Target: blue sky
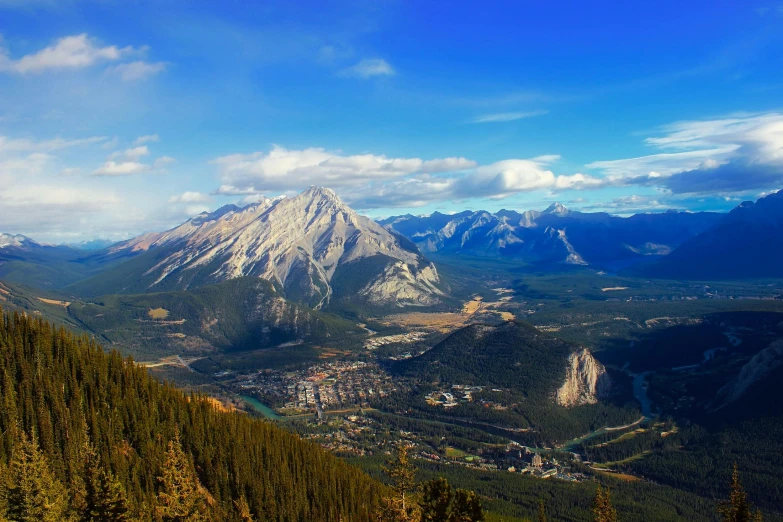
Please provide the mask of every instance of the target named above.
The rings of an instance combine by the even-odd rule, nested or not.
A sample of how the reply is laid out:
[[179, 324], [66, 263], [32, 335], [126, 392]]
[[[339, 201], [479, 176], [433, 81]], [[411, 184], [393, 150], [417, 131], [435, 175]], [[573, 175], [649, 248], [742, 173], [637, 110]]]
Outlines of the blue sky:
[[487, 2], [274, 2], [249, 7], [249, 2], [0, 0], [0, 229], [54, 242], [101, 237], [116, 239], [172, 226], [201, 211], [266, 195], [293, 194], [313, 184], [329, 186], [355, 208], [371, 216], [471, 209], [541, 209], [557, 199], [571, 208], [625, 214], [668, 209], [723, 210], [783, 186], [783, 1]]

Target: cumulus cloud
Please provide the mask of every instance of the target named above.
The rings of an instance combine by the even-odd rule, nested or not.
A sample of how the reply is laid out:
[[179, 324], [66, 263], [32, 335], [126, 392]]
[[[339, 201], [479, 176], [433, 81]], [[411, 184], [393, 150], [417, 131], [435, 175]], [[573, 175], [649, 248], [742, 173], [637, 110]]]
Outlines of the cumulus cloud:
[[126, 176], [148, 173], [164, 173], [166, 166], [174, 162], [174, 158], [167, 156], [159, 156], [150, 163], [144, 160], [150, 153], [149, 147], [139, 143], [148, 143], [158, 141], [157, 135], [150, 135], [137, 138], [134, 142], [134, 146], [125, 150], [112, 152], [103, 164], [92, 172], [93, 176], [103, 177]]
[[118, 74], [123, 81], [131, 81], [140, 80], [157, 74], [165, 70], [168, 65], [164, 62], [156, 62], [134, 61], [135, 62], [126, 63], [115, 66], [108, 69], [109, 74]]
[[120, 48], [116, 46], [102, 46], [94, 39], [85, 33], [77, 35], [64, 37], [57, 40], [51, 45], [35, 53], [26, 55], [16, 60], [11, 59], [5, 49], [0, 50], [0, 71], [14, 72], [19, 74], [38, 73], [46, 70], [57, 69], [72, 69], [88, 67], [102, 61], [116, 61], [139, 51], [130, 46]]
[[366, 79], [379, 76], [393, 76], [395, 72], [394, 68], [385, 60], [377, 58], [371, 59], [364, 59], [352, 66], [344, 69], [339, 73], [343, 76]]
[[207, 194], [199, 192], [191, 191], [187, 191], [183, 193], [169, 198], [169, 203], [184, 203], [188, 204], [199, 203], [205, 203], [211, 201], [211, 197]]
[[488, 114], [475, 118], [472, 122], [475, 123], [491, 123], [508, 122], [544, 115], [550, 111], [544, 110], [536, 110], [538, 111], [518, 112], [508, 112]]
[[485, 165], [478, 165], [475, 161], [460, 157], [425, 160], [420, 158], [394, 158], [373, 154], [347, 155], [318, 148], [291, 150], [275, 145], [270, 151], [224, 156], [212, 161], [218, 167], [221, 184], [212, 194], [216, 195], [252, 197], [262, 193], [300, 190], [311, 185], [322, 185], [337, 189], [347, 202], [363, 209], [384, 207], [417, 206], [441, 200], [467, 199], [476, 197], [503, 198], [514, 194], [539, 190], [557, 191], [594, 189], [605, 185], [605, 181], [587, 174], [555, 174], [550, 166], [561, 158], [557, 155], [545, 155], [527, 159], [508, 159]]
[[426, 161], [418, 158], [392, 158], [382, 155], [365, 154], [348, 156], [318, 148], [291, 150], [276, 145], [269, 152], [257, 152], [249, 154], [237, 154], [220, 157], [212, 162], [218, 166], [222, 186], [217, 192], [223, 194], [250, 194], [265, 191], [287, 190], [314, 185], [337, 187], [379, 180], [387, 180], [418, 173], [454, 172], [476, 167], [476, 162], [463, 158], [445, 158]]

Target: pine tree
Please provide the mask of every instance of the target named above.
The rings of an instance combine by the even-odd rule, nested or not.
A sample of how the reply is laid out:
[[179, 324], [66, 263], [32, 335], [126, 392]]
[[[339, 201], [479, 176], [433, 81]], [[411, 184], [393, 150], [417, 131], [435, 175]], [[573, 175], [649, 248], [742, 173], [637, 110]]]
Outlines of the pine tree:
[[617, 522], [617, 513], [611, 502], [610, 493], [608, 489], [604, 489], [599, 485], [597, 488], [592, 510], [594, 517], [594, 522]]
[[206, 522], [206, 497], [188, 458], [183, 449], [178, 436], [169, 442], [163, 466], [163, 474], [158, 478], [161, 487], [158, 497], [157, 515], [162, 522]]
[[239, 517], [242, 522], [255, 522], [249, 506], [246, 499], [243, 494], [237, 501], [234, 501], [235, 508]]
[[538, 522], [547, 522], [547, 520], [545, 508], [545, 503], [543, 499], [539, 499], [538, 504]]
[[456, 492], [449, 522], [484, 522], [485, 516], [479, 497], [472, 491], [458, 489]]
[[441, 477], [424, 483], [422, 487], [422, 499], [419, 504], [421, 509], [421, 522], [448, 522], [451, 510], [451, 506], [454, 496], [451, 486], [446, 479]]
[[414, 521], [419, 518], [416, 507], [405, 497], [415, 489], [415, 468], [411, 462], [408, 454], [409, 448], [402, 442], [398, 448], [396, 458], [387, 460], [387, 466], [382, 468], [392, 481], [391, 488], [395, 495], [382, 499], [382, 504], [379, 508], [384, 521], [395, 522], [403, 522]]
[[724, 522], [761, 522], [763, 518], [761, 513], [758, 509], [752, 512], [752, 505], [749, 501], [746, 493], [740, 481], [739, 473], [737, 464], [735, 463], [733, 468], [729, 499], [719, 502], [718, 511]]
[[9, 467], [6, 491], [7, 517], [14, 522], [60, 522], [65, 519], [69, 507], [66, 489], [56, 477], [50, 468], [34, 437], [29, 437], [20, 430], [19, 438], [16, 442]]
[[90, 444], [84, 450], [85, 468], [85, 507], [81, 517], [81, 522], [125, 522], [130, 519], [129, 510], [125, 489], [112, 473], [101, 466], [98, 456]]

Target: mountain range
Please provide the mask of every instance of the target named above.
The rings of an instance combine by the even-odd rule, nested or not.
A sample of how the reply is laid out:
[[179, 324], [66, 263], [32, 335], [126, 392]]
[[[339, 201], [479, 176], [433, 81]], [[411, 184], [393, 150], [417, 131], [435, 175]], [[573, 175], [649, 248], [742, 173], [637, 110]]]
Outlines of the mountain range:
[[379, 222], [389, 230], [404, 235], [424, 252], [450, 256], [477, 256], [507, 258], [534, 265], [585, 265], [608, 270], [626, 270], [631, 275], [690, 280], [735, 279], [783, 276], [783, 190], [766, 196], [755, 202], [744, 202], [728, 213], [666, 211], [620, 217], [601, 212], [587, 213], [570, 210], [557, 202], [542, 212], [503, 210], [493, 213], [482, 211], [465, 211], [451, 216], [437, 212], [427, 216], [393, 216]]
[[531, 210], [522, 213], [512, 210], [501, 210], [495, 213], [484, 211], [467, 211], [452, 215], [437, 213], [422, 218], [410, 215], [390, 217], [380, 222], [388, 229], [406, 236], [425, 253], [432, 252], [448, 255], [491, 256], [514, 259], [527, 263], [557, 263], [615, 268], [653, 256], [667, 255], [690, 238], [709, 229], [722, 219], [722, 214], [705, 212], [695, 213], [673, 211], [651, 214], [639, 214], [625, 218], [601, 212], [589, 213], [570, 210], [559, 203], [555, 203], [542, 212]]
[[344, 307], [395, 307], [443, 305], [448, 302], [449, 287], [425, 255], [498, 257], [534, 266], [578, 265], [648, 277], [697, 280], [783, 277], [783, 190], [752, 202], [743, 203], [727, 214], [671, 211], [620, 217], [601, 212], [589, 213], [570, 210], [557, 202], [543, 211], [465, 211], [451, 216], [437, 212], [427, 216], [395, 216], [377, 222], [352, 210], [330, 189], [313, 187], [294, 197], [267, 198], [243, 207], [228, 205], [210, 213], [205, 212], [168, 231], [149, 233], [98, 250], [41, 244], [22, 235], [0, 234], [0, 280], [79, 295], [90, 296], [187, 290], [242, 277], [256, 277], [269, 281], [280, 296], [319, 310], [332, 304]]

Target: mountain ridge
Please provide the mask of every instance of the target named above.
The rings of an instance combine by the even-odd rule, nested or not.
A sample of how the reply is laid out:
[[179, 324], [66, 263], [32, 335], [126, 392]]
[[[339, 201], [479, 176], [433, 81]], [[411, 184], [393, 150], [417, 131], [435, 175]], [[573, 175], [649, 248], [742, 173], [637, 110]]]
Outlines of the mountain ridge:
[[[364, 264], [362, 286], [355, 291], [356, 297], [376, 305], [416, 306], [438, 304], [444, 295], [439, 286], [440, 280], [435, 266], [426, 260], [413, 245], [404, 244], [399, 238], [369, 218], [360, 215], [343, 203], [331, 189], [312, 187], [296, 196], [262, 200], [244, 207], [227, 205], [214, 212], [201, 214], [168, 231], [145, 234], [113, 246], [107, 251], [108, 255], [136, 257], [119, 269], [127, 272], [113, 288], [103, 287], [99, 293], [109, 290], [127, 293], [186, 289], [245, 276], [253, 276], [268, 280], [288, 298], [320, 310], [329, 304], [335, 291], [331, 283], [337, 273], [349, 265]], [[74, 289], [90, 292], [91, 280], [76, 285]], [[99, 279], [104, 285], [106, 276]]]
[[570, 210], [559, 203], [554, 203], [543, 211], [530, 210], [522, 212], [504, 209], [494, 213], [483, 211], [465, 211], [449, 216], [437, 213], [427, 216], [394, 216], [378, 221], [385, 227], [403, 235], [412, 241], [425, 253], [498, 257], [516, 259], [528, 263], [556, 263], [568, 265], [592, 265], [611, 268], [637, 262], [651, 256], [665, 255], [690, 238], [722, 220], [723, 214], [711, 213], [669, 212], [654, 214], [638, 214], [626, 218], [614, 216], [604, 212], [588, 213]]

